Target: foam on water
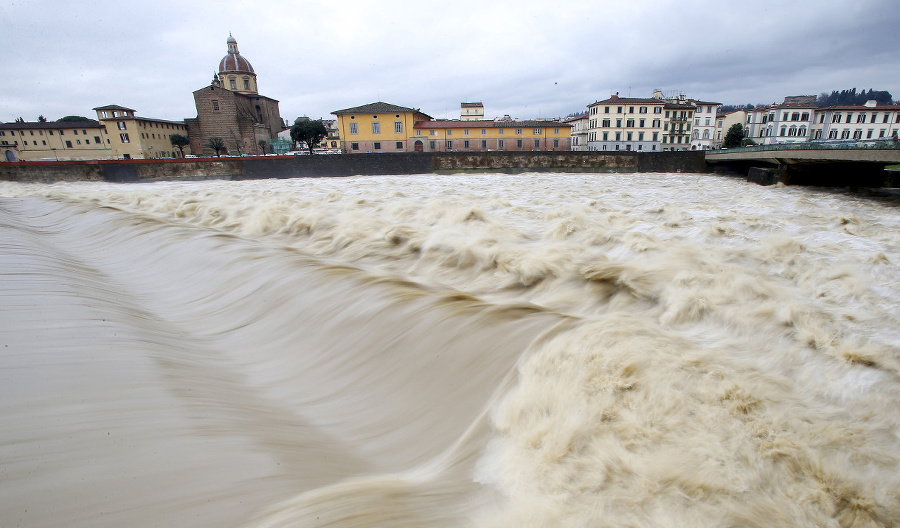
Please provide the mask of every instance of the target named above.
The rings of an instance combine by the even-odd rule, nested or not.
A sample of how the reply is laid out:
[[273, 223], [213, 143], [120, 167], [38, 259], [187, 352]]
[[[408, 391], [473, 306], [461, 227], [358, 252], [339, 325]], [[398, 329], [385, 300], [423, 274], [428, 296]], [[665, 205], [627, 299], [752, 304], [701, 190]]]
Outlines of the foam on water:
[[798, 188], [768, 188], [705, 175], [599, 175], [529, 174], [391, 177], [139, 184], [0, 184], [0, 292], [2, 364], [0, 524], [29, 526], [817, 526], [890, 526], [900, 523], [900, 219], [895, 199]]

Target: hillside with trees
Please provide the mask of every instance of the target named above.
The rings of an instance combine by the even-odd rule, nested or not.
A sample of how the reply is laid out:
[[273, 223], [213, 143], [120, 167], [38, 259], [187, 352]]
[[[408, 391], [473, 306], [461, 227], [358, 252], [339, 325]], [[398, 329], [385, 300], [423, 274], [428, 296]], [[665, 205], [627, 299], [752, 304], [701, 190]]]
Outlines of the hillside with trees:
[[[891, 93], [883, 90], [877, 91], [872, 89], [857, 91], [856, 87], [844, 90], [828, 92], [822, 92], [816, 99], [815, 105], [820, 108], [823, 107], [841, 105], [863, 105], [870, 100], [874, 100], [880, 105], [900, 104], [900, 102], [895, 102]], [[740, 110], [751, 110], [757, 106], [764, 106], [766, 105], [743, 104], [730, 104], [720, 106], [718, 110], [718, 114], [725, 114]]]
[[829, 94], [825, 92], [821, 93], [818, 97], [816, 103], [817, 107], [823, 107], [841, 105], [862, 105], [870, 100], [874, 100], [879, 104], [893, 104], [893, 99], [891, 93], [887, 91], [876, 91], [872, 89], [859, 91], [859, 93], [855, 87], [851, 89], [838, 91], [833, 91]]

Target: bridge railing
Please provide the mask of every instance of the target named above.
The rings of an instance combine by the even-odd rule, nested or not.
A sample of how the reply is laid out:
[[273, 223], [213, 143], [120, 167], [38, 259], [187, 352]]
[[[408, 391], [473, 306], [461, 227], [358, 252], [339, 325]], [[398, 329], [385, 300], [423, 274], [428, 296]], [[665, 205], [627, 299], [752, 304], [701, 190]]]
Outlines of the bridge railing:
[[874, 140], [859, 140], [819, 141], [792, 143], [786, 143], [740, 147], [733, 147], [725, 149], [708, 150], [707, 153], [725, 153], [772, 151], [801, 150], [870, 150], [874, 149], [883, 150], [900, 150], [900, 142], [889, 138]]

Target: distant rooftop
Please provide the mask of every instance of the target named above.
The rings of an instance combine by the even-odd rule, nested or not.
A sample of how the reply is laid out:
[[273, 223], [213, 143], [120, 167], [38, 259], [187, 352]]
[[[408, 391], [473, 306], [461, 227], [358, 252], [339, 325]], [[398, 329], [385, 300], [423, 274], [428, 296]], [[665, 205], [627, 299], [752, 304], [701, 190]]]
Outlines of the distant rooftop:
[[432, 121], [422, 121], [416, 122], [415, 127], [421, 129], [436, 128], [509, 128], [513, 127], [528, 128], [552, 128], [571, 127], [572, 125], [555, 121], [525, 120], [520, 121], [516, 120], [475, 120], [471, 121], [451, 120], [434, 120]]
[[117, 110], [134, 112], [136, 110], [118, 105], [107, 105], [105, 106], [101, 106], [92, 109], [96, 111], [109, 110]]
[[376, 102], [365, 105], [333, 111], [332, 114], [336, 115], [359, 114], [367, 114], [413, 112], [425, 115], [430, 119], [432, 118], [418, 109], [409, 108], [395, 105], [384, 102]]
[[102, 125], [96, 120], [87, 120], [85, 121], [67, 121], [59, 122], [55, 121], [39, 122], [28, 122], [22, 123], [20, 122], [0, 123], [0, 129], [6, 130], [15, 129], [21, 129], [25, 130], [32, 129], [69, 129], [92, 128], [97, 128]]

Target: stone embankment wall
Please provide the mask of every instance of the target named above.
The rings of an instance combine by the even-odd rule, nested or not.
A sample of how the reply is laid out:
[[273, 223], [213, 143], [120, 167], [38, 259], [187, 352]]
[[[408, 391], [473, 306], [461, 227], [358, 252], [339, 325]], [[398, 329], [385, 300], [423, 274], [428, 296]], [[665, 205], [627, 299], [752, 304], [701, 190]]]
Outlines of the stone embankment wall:
[[540, 172], [707, 172], [703, 151], [643, 153], [622, 151], [618, 152], [566, 152], [402, 153], [222, 158], [205, 158], [178, 160], [133, 160], [0, 163], [0, 180], [28, 182], [85, 181], [133, 182], [163, 180], [230, 179], [235, 180], [278, 178], [313, 177], [470, 172], [503, 172], [507, 173]]

